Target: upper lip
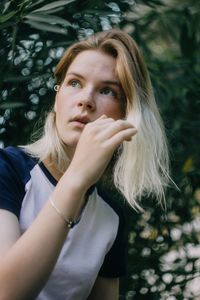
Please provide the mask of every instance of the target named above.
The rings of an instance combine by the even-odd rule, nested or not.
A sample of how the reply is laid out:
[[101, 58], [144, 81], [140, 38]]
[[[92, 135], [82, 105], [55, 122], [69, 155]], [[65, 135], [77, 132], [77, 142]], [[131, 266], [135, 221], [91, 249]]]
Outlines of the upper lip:
[[75, 116], [71, 121], [71, 122], [76, 121], [81, 123], [86, 124], [90, 122], [90, 119], [88, 117], [79, 115], [77, 116]]

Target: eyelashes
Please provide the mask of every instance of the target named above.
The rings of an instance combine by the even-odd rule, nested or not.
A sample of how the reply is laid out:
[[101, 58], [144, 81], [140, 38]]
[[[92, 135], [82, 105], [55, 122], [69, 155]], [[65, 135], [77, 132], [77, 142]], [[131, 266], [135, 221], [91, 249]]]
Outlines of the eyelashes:
[[101, 89], [100, 92], [101, 94], [109, 96], [116, 97], [117, 95], [117, 94], [112, 88], [108, 87], [105, 87]]
[[75, 88], [81, 88], [81, 85], [79, 81], [75, 79], [73, 79], [69, 81], [68, 84], [69, 85]]
[[[118, 92], [113, 89], [113, 88], [109, 86], [104, 86], [106, 87], [102, 87], [96, 90], [98, 91], [100, 95], [114, 98], [118, 99], [119, 97]], [[84, 86], [83, 85], [80, 81], [81, 80], [75, 79], [70, 79], [69, 81], [68, 79], [67, 86], [69, 86], [75, 89], [80, 89]]]

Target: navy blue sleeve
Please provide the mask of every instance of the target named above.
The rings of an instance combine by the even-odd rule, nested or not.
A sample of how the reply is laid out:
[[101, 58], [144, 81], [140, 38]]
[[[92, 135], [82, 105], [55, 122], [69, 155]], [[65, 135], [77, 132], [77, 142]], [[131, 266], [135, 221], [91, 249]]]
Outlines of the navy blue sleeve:
[[15, 214], [19, 218], [21, 206], [21, 203], [25, 193], [25, 189], [23, 179], [23, 175], [24, 153], [19, 148], [9, 147], [4, 149], [0, 149], [0, 209], [4, 209], [9, 211]]
[[119, 199], [112, 199], [112, 197], [107, 195], [103, 192], [98, 190], [98, 192], [106, 202], [108, 202], [111, 207], [115, 210], [119, 217], [119, 223], [117, 235], [115, 240], [111, 248], [107, 254], [106, 253], [105, 258], [101, 268], [99, 272], [99, 276], [111, 278], [112, 277], [120, 277], [125, 275], [127, 270], [127, 260], [128, 238], [128, 233], [125, 218], [125, 214], [124, 209], [120, 203], [119, 204]]

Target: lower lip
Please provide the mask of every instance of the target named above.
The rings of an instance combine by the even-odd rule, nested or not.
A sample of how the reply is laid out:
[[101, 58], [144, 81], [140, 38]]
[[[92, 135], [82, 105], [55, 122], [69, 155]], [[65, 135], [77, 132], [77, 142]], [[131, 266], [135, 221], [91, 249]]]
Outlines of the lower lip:
[[78, 121], [72, 121], [71, 123], [76, 127], [80, 128], [84, 128], [86, 124]]

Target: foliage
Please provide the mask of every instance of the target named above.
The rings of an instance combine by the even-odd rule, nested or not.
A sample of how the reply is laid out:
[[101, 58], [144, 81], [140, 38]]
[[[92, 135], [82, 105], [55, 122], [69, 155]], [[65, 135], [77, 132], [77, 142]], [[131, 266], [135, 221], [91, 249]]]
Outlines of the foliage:
[[200, 241], [200, 196], [199, 145], [200, 63], [199, 59], [200, 31], [200, 5], [196, 0], [185, 1], [171, 0], [172, 1], [150, 0], [142, 1], [120, 0], [115, 2], [95, 0], [84, 1], [72, 0], [55, 1], [39, 0], [35, 1], [27, 0], [3, 0], [0, 5], [0, 36], [1, 40], [0, 59], [0, 86], [1, 90], [0, 111], [0, 141], [2, 146], [22, 144], [26, 143], [40, 114], [52, 105], [54, 96], [53, 89], [54, 81], [52, 73], [56, 63], [63, 53], [64, 49], [74, 41], [97, 31], [114, 27], [119, 27], [130, 33], [137, 41], [142, 49], [149, 68], [157, 100], [164, 119], [172, 153], [172, 171], [173, 177], [180, 190], [170, 189], [166, 197], [167, 210], [162, 212], [160, 206], [156, 205], [154, 199], [144, 199], [143, 204], [146, 209], [145, 214], [138, 214], [127, 208], [127, 214], [130, 226], [129, 243], [129, 255], [128, 274], [121, 286], [121, 299], [157, 299], [199, 299], [200, 290], [198, 286], [200, 281], [200, 249], [198, 245]]

